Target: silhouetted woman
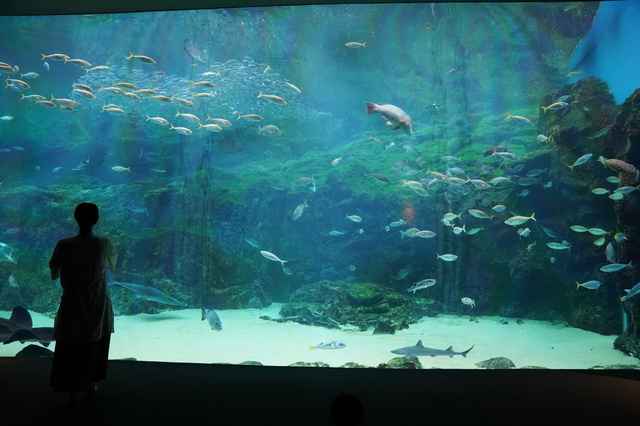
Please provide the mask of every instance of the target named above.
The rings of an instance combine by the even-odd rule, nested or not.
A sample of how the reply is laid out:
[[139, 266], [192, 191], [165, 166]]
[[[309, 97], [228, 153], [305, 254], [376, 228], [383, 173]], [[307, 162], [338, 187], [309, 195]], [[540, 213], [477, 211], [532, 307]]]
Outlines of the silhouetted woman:
[[93, 235], [92, 230], [99, 218], [98, 206], [91, 203], [81, 203], [76, 207], [74, 215], [79, 227], [78, 235], [58, 241], [49, 263], [52, 280], [59, 278], [63, 291], [54, 326], [54, 337], [56, 343], [50, 383], [56, 392], [66, 392], [70, 394], [68, 405], [75, 409], [79, 404], [79, 394], [84, 390], [89, 398], [96, 394], [98, 381], [105, 378], [106, 374], [110, 337], [113, 330], [114, 316], [108, 289], [106, 268], [115, 270], [117, 254], [113, 245], [109, 239]]

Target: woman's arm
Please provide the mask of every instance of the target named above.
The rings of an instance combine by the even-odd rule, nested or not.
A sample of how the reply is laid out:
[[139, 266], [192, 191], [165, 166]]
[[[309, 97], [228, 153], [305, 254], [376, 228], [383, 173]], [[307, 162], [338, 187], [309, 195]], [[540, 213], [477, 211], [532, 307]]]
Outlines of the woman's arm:
[[51, 279], [54, 280], [58, 279], [60, 276], [60, 270], [61, 266], [60, 261], [60, 254], [59, 243], [57, 243], [51, 258], [49, 262], [49, 267], [51, 274]]

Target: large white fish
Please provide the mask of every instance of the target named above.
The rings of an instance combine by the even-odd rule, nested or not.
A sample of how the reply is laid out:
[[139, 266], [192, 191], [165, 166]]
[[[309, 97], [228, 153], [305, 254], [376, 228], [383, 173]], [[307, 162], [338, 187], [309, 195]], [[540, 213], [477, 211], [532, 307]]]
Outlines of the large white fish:
[[219, 317], [215, 311], [202, 308], [201, 313], [201, 321], [207, 319], [208, 322], [212, 330], [217, 331], [222, 330], [222, 325], [221, 321]]
[[281, 262], [281, 263], [284, 267], [284, 263], [288, 261], [281, 260], [279, 257], [272, 253], [267, 251], [260, 251], [261, 255], [270, 260], [275, 261]]
[[367, 109], [367, 114], [380, 113], [384, 119], [388, 120], [388, 125], [393, 125], [392, 130], [403, 129], [407, 134], [412, 135], [413, 133], [410, 116], [408, 115], [402, 110], [396, 106], [384, 103], [366, 103]]

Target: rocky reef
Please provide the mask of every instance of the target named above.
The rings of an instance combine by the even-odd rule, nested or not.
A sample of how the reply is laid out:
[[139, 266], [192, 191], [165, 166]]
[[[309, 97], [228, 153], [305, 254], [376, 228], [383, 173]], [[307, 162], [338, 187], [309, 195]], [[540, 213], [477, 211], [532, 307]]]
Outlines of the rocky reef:
[[392, 334], [397, 330], [405, 329], [424, 316], [434, 316], [445, 311], [443, 305], [431, 299], [410, 297], [387, 287], [370, 283], [331, 281], [326, 280], [305, 285], [293, 293], [288, 303], [283, 305], [280, 312], [281, 317], [302, 324], [335, 328], [349, 327], [363, 331], [372, 328], [374, 334]]

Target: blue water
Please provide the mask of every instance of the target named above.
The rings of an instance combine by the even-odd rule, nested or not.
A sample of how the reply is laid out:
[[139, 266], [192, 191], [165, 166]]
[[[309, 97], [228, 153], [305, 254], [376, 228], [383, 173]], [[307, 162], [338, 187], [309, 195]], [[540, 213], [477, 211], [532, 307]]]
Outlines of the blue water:
[[[600, 154], [612, 159], [602, 138], [586, 139], [610, 123], [570, 98], [566, 110], [540, 110], [573, 89], [566, 85], [595, 75], [609, 83], [619, 104], [639, 85], [632, 66], [612, 75], [604, 70], [635, 54], [628, 20], [636, 16], [635, 4], [617, 14], [618, 20], [601, 22], [613, 6], [604, 7], [591, 27], [599, 5], [585, 2], [567, 10], [568, 3], [444, 4], [343, 5], [232, 9], [79, 16], [0, 17], [0, 55], [7, 87], [0, 91], [0, 241], [7, 245], [0, 250], [0, 309], [10, 310], [17, 304], [48, 315], [56, 311], [60, 290], [49, 282], [46, 264], [56, 240], [76, 232], [71, 213], [79, 201], [96, 202], [103, 212], [96, 231], [112, 239], [120, 254], [115, 281], [151, 286], [192, 308], [228, 309], [267, 306], [271, 301], [286, 302], [294, 292], [320, 280], [378, 283], [401, 293], [423, 279], [436, 279], [437, 285], [415, 291], [414, 297], [435, 299], [446, 313], [551, 319], [602, 331], [597, 325], [583, 325], [574, 310], [591, 302], [607, 311], [616, 330], [620, 328], [619, 289], [633, 286], [632, 276], [603, 287], [597, 302], [595, 290], [575, 289], [575, 281], [610, 278], [592, 266], [606, 263], [604, 249], [619, 228], [611, 199], [593, 196], [588, 175], [614, 190], [604, 179], [614, 173], [595, 162]], [[117, 315], [181, 308], [138, 298], [121, 287], [111, 289]], [[579, 130], [581, 140], [571, 148], [541, 139], [570, 111], [565, 120]], [[577, 224], [610, 232], [601, 246], [567, 228]], [[367, 114], [365, 103], [391, 104], [388, 126], [381, 113]], [[566, 166], [588, 152], [594, 156], [572, 174]], [[512, 216], [534, 217], [514, 227], [503, 222]], [[410, 120], [413, 134], [394, 128]], [[67, 54], [67, 62], [43, 55]], [[592, 46], [597, 53], [581, 53], [582, 46]], [[433, 231], [433, 238], [421, 238], [419, 231]], [[463, 297], [474, 299], [475, 308], [460, 301]], [[567, 70], [586, 72], [568, 79]], [[549, 241], [571, 248], [550, 249]], [[437, 256], [446, 254], [458, 256], [451, 262]], [[259, 254], [269, 252], [287, 263]], [[505, 146], [487, 154], [488, 147]], [[445, 214], [461, 215], [446, 221]]]
[[614, 2], [603, 2], [595, 19], [592, 28], [575, 51], [569, 63], [569, 69], [585, 71], [585, 75], [598, 77], [608, 82], [617, 102], [622, 103], [640, 84], [640, 65], [637, 60], [640, 55], [640, 47], [635, 43], [629, 43], [630, 40], [637, 40], [640, 36], [637, 24], [640, 19], [640, 1], [616, 1]]

